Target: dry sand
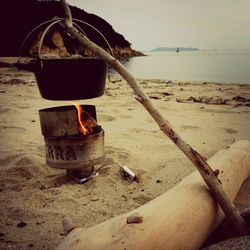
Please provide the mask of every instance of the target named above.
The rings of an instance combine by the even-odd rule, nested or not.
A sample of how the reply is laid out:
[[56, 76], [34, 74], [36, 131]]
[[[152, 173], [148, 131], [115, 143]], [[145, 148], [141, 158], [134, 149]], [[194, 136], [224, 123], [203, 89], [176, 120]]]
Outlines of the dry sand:
[[[124, 81], [115, 83], [107, 83], [105, 95], [96, 99], [80, 101], [81, 104], [96, 104], [98, 121], [105, 131], [105, 146], [106, 156], [99, 176], [82, 185], [67, 181], [65, 171], [52, 169], [46, 165], [45, 161], [43, 137], [41, 135], [38, 110], [47, 107], [69, 105], [69, 102], [55, 102], [41, 99], [33, 74], [25, 71], [17, 71], [11, 68], [0, 68], [0, 93], [1, 97], [0, 116], [1, 145], [0, 164], [1, 169], [0, 176], [0, 249], [54, 249], [63, 238], [62, 218], [69, 215], [74, 222], [83, 227], [88, 227], [133, 209], [156, 197], [176, 184], [184, 177], [195, 170], [191, 163], [159, 129], [145, 109], [136, 101], [130, 88]], [[138, 80], [144, 90], [149, 94], [155, 104], [183, 138], [208, 159], [217, 151], [240, 139], [250, 140], [250, 85], [241, 85], [206, 83], [194, 83], [176, 82], [169, 84], [159, 80]], [[245, 183], [236, 199], [237, 206], [241, 209], [250, 205], [250, 180]], [[123, 165], [127, 165], [141, 177], [141, 181], [131, 183], [121, 177], [118, 168]], [[217, 105], [212, 103], [225, 103], [225, 105]]]

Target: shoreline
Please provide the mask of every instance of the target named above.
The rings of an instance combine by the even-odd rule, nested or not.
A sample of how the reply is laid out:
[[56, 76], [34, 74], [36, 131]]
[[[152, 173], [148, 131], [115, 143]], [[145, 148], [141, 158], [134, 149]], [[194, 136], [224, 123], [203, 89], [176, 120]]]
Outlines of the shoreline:
[[[196, 84], [212, 84], [221, 85], [219, 84], [225, 85], [223, 84], [232, 85], [250, 85], [250, 80], [248, 83], [236, 82], [215, 81], [195, 80], [180, 80], [174, 79], [174, 80], [162, 78], [148, 78], [134, 77], [139, 81], [147, 81], [160, 82], [164, 83], [171, 82], [175, 84], [177, 83]], [[13, 68], [14, 66], [13, 64], [17, 62], [18, 58], [19, 57], [0, 57], [0, 68]], [[137, 56], [127, 57], [125, 57], [117, 60], [120, 60], [122, 64], [134, 58], [140, 57], [142, 56], [135, 55]], [[121, 77], [118, 73], [114, 72], [112, 72], [110, 73], [111, 79], [113, 78], [115, 82], [117, 79], [121, 79]], [[22, 58], [27, 60], [29, 58]], [[147, 57], [149, 55], [143, 55]]]
[[[0, 160], [1, 170], [1, 216], [0, 231], [1, 235], [0, 247], [14, 249], [54, 249], [63, 238], [62, 217], [67, 216], [82, 227], [89, 227], [142, 205], [168, 190], [189, 174], [195, 170], [192, 164], [160, 130], [144, 108], [135, 99], [131, 89], [124, 81], [113, 83], [106, 83], [105, 96], [88, 100], [81, 100], [81, 104], [92, 104], [96, 106], [98, 123], [105, 129], [105, 149], [106, 155], [99, 176], [82, 185], [67, 181], [65, 171], [51, 168], [45, 164], [44, 145], [43, 138], [41, 134], [38, 110], [49, 107], [71, 105], [69, 102], [58, 102], [41, 99], [33, 74], [26, 71], [16, 71], [11, 68], [0, 68], [0, 92], [1, 96], [0, 117], [0, 130], [2, 139]], [[205, 157], [209, 158], [217, 151], [240, 139], [250, 140], [250, 107], [245, 105], [250, 97], [250, 85], [227, 84], [215, 83], [200, 84], [177, 81], [170, 84], [160, 80], [138, 79], [140, 84], [166, 118], [170, 121], [176, 131]], [[242, 187], [235, 201], [236, 205], [240, 210], [250, 206], [250, 177]], [[134, 182], [130, 183], [120, 175], [118, 166], [129, 166], [142, 180], [138, 183]], [[225, 104], [217, 104], [193, 101], [203, 96], [208, 98], [204, 101], [213, 100], [230, 100]], [[178, 98], [186, 102], [177, 102]], [[232, 100], [238, 96], [243, 97]]]

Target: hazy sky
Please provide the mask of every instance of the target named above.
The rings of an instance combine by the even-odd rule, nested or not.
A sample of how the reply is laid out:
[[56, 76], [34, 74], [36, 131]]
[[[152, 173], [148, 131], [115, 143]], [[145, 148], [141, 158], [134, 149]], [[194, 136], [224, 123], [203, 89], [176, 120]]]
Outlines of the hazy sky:
[[96, 14], [110, 23], [116, 31], [124, 35], [127, 40], [132, 43], [132, 48], [140, 50], [149, 50], [161, 46], [172, 47], [197, 47], [203, 49], [232, 49], [250, 49], [250, 0], [67, 0], [69, 4], [76, 6], [90, 13]]

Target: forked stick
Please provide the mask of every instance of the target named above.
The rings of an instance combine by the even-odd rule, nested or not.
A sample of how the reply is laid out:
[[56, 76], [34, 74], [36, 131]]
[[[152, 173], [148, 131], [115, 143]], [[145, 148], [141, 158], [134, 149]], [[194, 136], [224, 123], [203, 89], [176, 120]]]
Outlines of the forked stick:
[[136, 98], [146, 109], [156, 122], [160, 128], [193, 163], [210, 189], [212, 195], [219, 204], [225, 214], [232, 223], [240, 235], [245, 235], [249, 234], [250, 230], [247, 224], [241, 216], [239, 212], [234, 205], [228, 198], [223, 189], [220, 180], [219, 181], [217, 171], [213, 171], [204, 158], [178, 135], [174, 130], [168, 121], [164, 118], [160, 112], [151, 101], [147, 94], [143, 90], [134, 78], [120, 62], [109, 54], [103, 49], [91, 41], [77, 30], [74, 26], [73, 28], [71, 12], [65, 0], [60, 0], [65, 10], [66, 15], [65, 28], [68, 33], [93, 52], [97, 56], [101, 58], [114, 69], [124, 78], [134, 91]]

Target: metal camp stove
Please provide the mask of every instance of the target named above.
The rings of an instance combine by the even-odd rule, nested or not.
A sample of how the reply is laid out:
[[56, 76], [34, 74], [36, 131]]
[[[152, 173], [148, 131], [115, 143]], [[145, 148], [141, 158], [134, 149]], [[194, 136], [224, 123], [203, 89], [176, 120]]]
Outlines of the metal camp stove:
[[[43, 109], [39, 110], [40, 121], [42, 133], [44, 137], [46, 154], [46, 163], [53, 168], [66, 169], [70, 179], [79, 179], [90, 176], [93, 172], [94, 166], [102, 161], [104, 156], [104, 130], [97, 123], [95, 106], [91, 105], [80, 105], [78, 110], [76, 106], [73, 105], [69, 106], [63, 106]], [[83, 122], [88, 131], [84, 134], [82, 130], [79, 118], [84, 120], [81, 122]]]

